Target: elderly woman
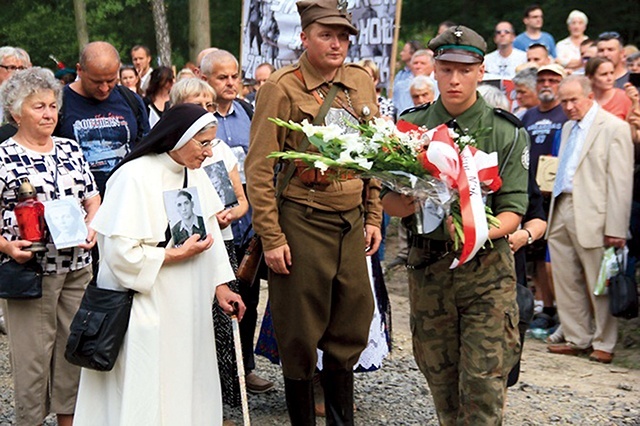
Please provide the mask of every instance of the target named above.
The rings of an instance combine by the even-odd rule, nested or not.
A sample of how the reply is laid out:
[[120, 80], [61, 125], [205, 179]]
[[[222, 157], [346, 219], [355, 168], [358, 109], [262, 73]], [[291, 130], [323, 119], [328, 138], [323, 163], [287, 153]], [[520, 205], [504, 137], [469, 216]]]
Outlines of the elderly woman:
[[[222, 421], [222, 405], [216, 360], [211, 306], [215, 295], [222, 309], [231, 314], [236, 303], [240, 319], [245, 311], [243, 301], [224, 284], [234, 279], [216, 217], [223, 206], [208, 177], [200, 167], [206, 158], [211, 157], [215, 134], [215, 117], [197, 105], [183, 104], [169, 109], [149, 134], [114, 170], [107, 183], [104, 203], [91, 225], [97, 232], [101, 256], [97, 286], [135, 290], [128, 330], [113, 370], [106, 372], [83, 369], [74, 425], [220, 425]], [[200, 210], [208, 233], [204, 239], [194, 234], [178, 247], [172, 242], [164, 193], [175, 194], [184, 187], [198, 194]]]
[[[95, 243], [94, 233], [90, 231], [85, 243], [73, 248], [57, 250], [49, 237], [47, 244], [47, 253], [36, 258], [44, 270], [41, 298], [28, 300], [7, 300], [7, 320], [15, 394], [16, 424], [21, 425], [41, 424], [49, 411], [56, 413], [59, 425], [72, 425], [80, 369], [66, 362], [62, 353], [68, 337], [70, 323], [80, 303], [85, 288], [92, 276], [90, 250]], [[100, 198], [93, 178], [76, 141], [51, 136], [58, 121], [58, 112], [61, 102], [61, 87], [51, 71], [41, 68], [31, 68], [14, 74], [0, 89], [0, 97], [4, 103], [5, 119], [17, 125], [18, 130], [15, 135], [0, 144], [0, 209], [3, 219], [2, 234], [0, 238], [0, 261], [5, 262], [11, 258], [20, 263], [28, 262], [35, 254], [25, 249], [32, 244], [19, 238], [14, 210], [17, 201], [16, 190], [24, 178], [28, 178], [36, 190], [38, 199], [43, 202], [64, 197], [72, 197], [83, 209], [86, 223], [90, 223], [100, 204]]]
[[578, 10], [574, 10], [570, 12], [566, 21], [569, 33], [568, 37], [559, 41], [556, 46], [557, 57], [555, 61], [571, 72], [582, 68], [583, 64], [581, 58], [580, 47], [582, 42], [588, 38], [585, 34], [588, 21], [586, 14]]
[[631, 99], [627, 95], [624, 90], [615, 87], [614, 66], [610, 60], [604, 57], [595, 57], [590, 59], [585, 66], [585, 75], [589, 78], [594, 96], [595, 101], [606, 111], [618, 117], [623, 120], [626, 120], [631, 109], [632, 103]]
[[[212, 147], [212, 156], [204, 161], [202, 167], [208, 174], [214, 175], [220, 173], [227, 173], [238, 205], [232, 205], [217, 213], [217, 217], [231, 265], [237, 272], [238, 262], [234, 245], [234, 236], [230, 224], [235, 220], [243, 216], [248, 211], [248, 203], [242, 185], [239, 172], [237, 159], [227, 144], [217, 138]], [[223, 402], [233, 407], [240, 405], [240, 393], [230, 318], [216, 302], [213, 307], [213, 317], [215, 328], [216, 350], [222, 393]], [[171, 93], [171, 105], [185, 104], [196, 104], [211, 112], [215, 111], [215, 102], [216, 96], [214, 90], [203, 80], [193, 78], [179, 81], [173, 87]], [[235, 279], [228, 283], [232, 291], [239, 292], [239, 284]], [[223, 192], [229, 188], [216, 188], [218, 193]], [[221, 179], [215, 180], [222, 183]]]

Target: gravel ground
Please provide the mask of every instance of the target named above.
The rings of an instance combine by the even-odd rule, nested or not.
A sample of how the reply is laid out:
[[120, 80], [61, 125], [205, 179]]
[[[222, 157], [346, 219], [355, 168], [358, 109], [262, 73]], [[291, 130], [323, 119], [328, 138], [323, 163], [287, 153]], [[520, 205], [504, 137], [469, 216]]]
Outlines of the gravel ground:
[[[640, 425], [640, 371], [596, 364], [583, 357], [568, 357], [548, 354], [543, 343], [534, 340], [526, 342], [520, 383], [508, 391], [505, 425]], [[363, 425], [437, 425], [436, 415], [426, 382], [416, 365], [411, 354], [408, 330], [402, 320], [396, 320], [396, 343], [392, 356], [386, 360], [381, 371], [357, 374], [355, 383], [356, 423]], [[288, 424], [281, 373], [279, 368], [258, 357], [257, 362], [257, 373], [277, 383], [275, 390], [261, 395], [249, 395], [251, 419], [254, 425], [283, 425]], [[13, 418], [13, 392], [11, 384], [7, 341], [6, 336], [0, 336], [0, 425], [10, 425]], [[227, 409], [225, 415], [241, 426], [242, 418], [239, 409]], [[394, 307], [401, 306], [407, 301], [394, 295], [392, 299]], [[49, 419], [46, 424], [54, 425], [55, 421]], [[325, 420], [319, 419], [318, 424], [323, 425]]]
[[[541, 341], [528, 339], [525, 344], [520, 381], [508, 393], [505, 415], [505, 425], [640, 425], [640, 370], [626, 367], [633, 366], [638, 367], [638, 341], [640, 320], [622, 323], [622, 337], [617, 350], [616, 365], [604, 365], [591, 362], [586, 357], [572, 357], [549, 354]], [[438, 425], [431, 396], [424, 378], [416, 366], [412, 356], [408, 316], [409, 307], [405, 272], [391, 270], [387, 275], [387, 284], [391, 298], [393, 314], [394, 349], [380, 371], [357, 374], [355, 382], [356, 425]], [[276, 383], [275, 390], [261, 395], [249, 395], [250, 414], [253, 425], [287, 425], [288, 419], [284, 398], [284, 388], [280, 368], [258, 356], [256, 373]], [[0, 426], [12, 424], [13, 416], [13, 392], [11, 382], [7, 337], [0, 334]], [[225, 416], [242, 426], [242, 416], [239, 409], [225, 408]], [[266, 302], [266, 286], [262, 286], [262, 303]], [[55, 425], [55, 421], [49, 418], [46, 425]], [[324, 420], [320, 417], [317, 424], [324, 425]]]

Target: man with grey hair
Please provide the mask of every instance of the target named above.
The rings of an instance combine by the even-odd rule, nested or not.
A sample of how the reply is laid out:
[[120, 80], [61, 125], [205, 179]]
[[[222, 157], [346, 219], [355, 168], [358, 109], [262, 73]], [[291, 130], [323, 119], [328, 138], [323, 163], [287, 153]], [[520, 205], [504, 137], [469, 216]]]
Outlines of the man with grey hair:
[[80, 145], [101, 193], [104, 193], [107, 177], [115, 165], [121, 161], [133, 145], [150, 131], [146, 109], [140, 97], [125, 87], [117, 85], [118, 76], [121, 63], [118, 52], [109, 42], [97, 41], [88, 44], [83, 48], [77, 66], [78, 80], [64, 87], [63, 92], [63, 103], [60, 114], [56, 135], [76, 140]]
[[[201, 78], [207, 82], [214, 90], [216, 94], [217, 109], [214, 114], [218, 120], [217, 138], [227, 143], [237, 158], [241, 181], [246, 190], [246, 179], [244, 171], [244, 165], [249, 146], [249, 138], [253, 109], [249, 103], [238, 98], [238, 85], [240, 77], [240, 73], [238, 61], [229, 51], [217, 49], [205, 54], [200, 64], [200, 70]], [[259, 276], [257, 282], [250, 286], [240, 281], [240, 293], [247, 309], [240, 325], [240, 333], [246, 377], [247, 390], [252, 393], [261, 393], [269, 391], [274, 387], [273, 383], [262, 378], [253, 372], [255, 368], [254, 351], [253, 343], [258, 314], [257, 309], [260, 294]], [[252, 213], [251, 208], [247, 214], [232, 223], [232, 228], [237, 256], [241, 259], [248, 242]]]
[[6, 80], [17, 70], [22, 70], [31, 66], [30, 59], [26, 51], [22, 49], [10, 46], [0, 47], [0, 85]]
[[537, 68], [529, 67], [518, 72], [513, 80], [515, 87], [517, 106], [514, 111], [514, 113], [518, 118], [522, 118], [524, 114], [527, 110], [536, 106], [540, 103], [536, 93], [537, 75]]
[[[522, 118], [522, 122], [530, 136], [530, 167], [532, 171], [532, 176], [536, 176], [540, 156], [557, 156], [560, 142], [560, 131], [567, 119], [559, 100], [558, 95], [559, 85], [567, 75], [565, 69], [556, 63], [538, 68], [537, 73], [536, 91], [540, 104], [527, 110]], [[547, 246], [544, 240], [536, 240], [527, 252], [527, 260], [533, 262], [535, 267], [534, 280], [536, 291], [536, 297], [543, 302], [543, 310], [535, 316], [530, 328], [544, 329], [548, 330], [556, 325], [556, 309], [554, 305], [554, 296], [551, 278], [551, 265], [546, 258]], [[547, 191], [542, 193], [544, 211], [547, 216], [549, 212], [550, 195]]]
[[[30, 67], [31, 65], [30, 59], [28, 53], [23, 49], [10, 46], [0, 47], [0, 85], [12, 75], [17, 70], [22, 70]], [[12, 136], [16, 131], [14, 126], [4, 127], [0, 131], [0, 142]], [[0, 101], [0, 122], [4, 121], [3, 117], [4, 117], [2, 105]]]
[[610, 364], [617, 339], [617, 319], [610, 314], [608, 295], [594, 295], [598, 273], [605, 248], [610, 247], [620, 248], [625, 247], [631, 209], [634, 159], [630, 128], [626, 122], [605, 111], [595, 102], [588, 78], [581, 76], [570, 76], [563, 80], [559, 88], [560, 103], [569, 120], [563, 125], [559, 158], [559, 164], [552, 195], [547, 239], [553, 266], [552, 270], [559, 316], [567, 343], [549, 345], [548, 350], [554, 354], [575, 355], [590, 352], [590, 360]]
[[[10, 78], [13, 73], [17, 70], [22, 70], [31, 66], [30, 58], [27, 52], [23, 49], [10, 46], [0, 47], [0, 85], [6, 80]], [[12, 137], [17, 131], [16, 127], [12, 124], [8, 123], [0, 127], [0, 142]], [[4, 301], [0, 301], [0, 333], [6, 334], [5, 324], [3, 311]], [[3, 102], [0, 98], [0, 123], [4, 122]]]
[[435, 82], [431, 78], [424, 75], [418, 75], [412, 79], [409, 89], [411, 98], [414, 106], [418, 106], [426, 104], [434, 101], [435, 97]]
[[[411, 58], [410, 69], [413, 77], [421, 75], [432, 77], [434, 66], [433, 52], [428, 49], [422, 49], [415, 52]], [[414, 106], [409, 89], [412, 79], [410, 78], [398, 82], [397, 87], [394, 87], [393, 100], [394, 105], [399, 113], [400, 113]]]

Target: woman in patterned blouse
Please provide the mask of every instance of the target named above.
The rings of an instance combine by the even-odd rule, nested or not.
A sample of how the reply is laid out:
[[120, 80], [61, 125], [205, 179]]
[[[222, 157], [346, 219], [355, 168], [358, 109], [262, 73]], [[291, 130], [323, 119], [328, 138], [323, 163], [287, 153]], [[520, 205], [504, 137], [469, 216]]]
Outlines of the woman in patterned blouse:
[[[49, 237], [46, 254], [36, 256], [44, 271], [41, 298], [24, 300], [8, 299], [6, 312], [15, 395], [15, 422], [19, 425], [41, 424], [50, 411], [57, 414], [58, 425], [72, 425], [80, 368], [69, 364], [63, 357], [71, 320], [78, 308], [86, 286], [92, 277], [90, 249], [95, 245], [95, 233], [90, 230], [85, 242], [76, 247], [57, 250]], [[45, 202], [62, 198], [74, 198], [85, 214], [85, 222], [89, 224], [100, 204], [100, 196], [78, 144], [74, 141], [51, 136], [58, 122], [58, 112], [61, 102], [61, 87], [50, 70], [34, 67], [14, 74], [0, 89], [6, 121], [16, 124], [18, 130], [15, 136], [0, 143], [0, 212], [2, 219], [0, 242], [0, 262], [5, 262], [12, 258], [19, 263], [28, 262], [35, 254], [23, 249], [32, 243], [20, 239], [14, 209], [17, 202], [16, 190], [23, 179], [27, 178], [36, 190], [38, 201]]]

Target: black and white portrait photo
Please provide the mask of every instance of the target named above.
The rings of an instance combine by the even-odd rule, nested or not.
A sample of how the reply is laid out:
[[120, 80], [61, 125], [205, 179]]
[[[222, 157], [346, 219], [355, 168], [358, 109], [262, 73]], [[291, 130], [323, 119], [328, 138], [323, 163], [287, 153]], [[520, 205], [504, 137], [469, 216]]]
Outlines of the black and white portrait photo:
[[164, 192], [164, 202], [171, 229], [171, 233], [175, 247], [183, 244], [188, 238], [194, 234], [199, 234], [202, 240], [206, 237], [207, 232], [201, 212], [197, 189], [193, 187], [177, 190]]
[[223, 161], [221, 160], [203, 167], [203, 169], [207, 174], [220, 198], [226, 209], [232, 207], [238, 204], [238, 201], [228, 172]]
[[81, 243], [85, 242], [88, 232], [84, 219], [84, 214], [76, 200], [72, 198], [64, 198], [56, 200], [52, 200], [45, 203], [45, 220], [57, 250], [76, 246]]

